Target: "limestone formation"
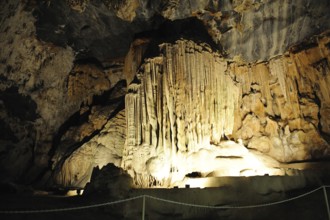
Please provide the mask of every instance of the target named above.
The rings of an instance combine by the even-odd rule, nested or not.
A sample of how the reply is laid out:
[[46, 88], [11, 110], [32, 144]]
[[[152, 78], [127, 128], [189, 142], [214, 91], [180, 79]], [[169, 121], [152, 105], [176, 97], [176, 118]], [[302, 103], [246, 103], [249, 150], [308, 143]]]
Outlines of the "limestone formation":
[[[90, 64], [84, 64], [74, 63], [76, 53], [69, 47], [62, 47], [37, 39], [36, 20], [32, 13], [33, 6], [32, 2], [26, 3], [19, 1], [9, 1], [1, 9], [0, 45], [2, 49], [0, 55], [0, 107], [0, 133], [1, 145], [0, 174], [2, 179], [7, 180], [25, 181], [29, 182], [39, 178], [41, 173], [48, 167], [51, 162], [52, 154], [58, 146], [54, 146], [66, 123], [75, 113], [84, 111], [92, 101], [94, 96], [100, 95], [109, 90], [122, 78], [120, 66], [112, 68], [102, 69], [94, 63]], [[92, 124], [93, 131], [101, 129], [107, 120], [101, 123], [103, 117], [94, 117]]]
[[0, 178], [5, 181], [15, 181], [19, 183], [37, 183], [43, 186], [83, 187], [89, 181], [93, 167], [101, 167], [111, 163], [128, 171], [137, 187], [173, 186], [196, 174], [201, 177], [211, 177], [227, 175], [280, 175], [297, 173], [284, 168], [283, 163], [329, 159], [330, 127], [330, 77], [329, 70], [330, 18], [328, 1], [254, 0], [217, 1], [199, 0], [110, 0], [48, 0], [34, 1], [4, 0], [0, 12]]
[[[329, 49], [323, 46], [329, 42], [329, 32], [324, 34], [305, 43], [305, 44], [314, 45], [306, 50], [298, 50], [295, 46], [286, 55], [272, 59], [267, 63], [259, 63], [252, 65], [240, 65], [234, 64], [230, 65], [230, 74], [236, 77], [241, 89], [243, 96], [241, 111], [242, 125], [237, 130], [234, 135], [236, 139], [240, 138], [244, 140], [248, 147], [255, 148], [272, 156], [282, 162], [289, 162], [327, 156], [329, 155], [329, 144], [327, 143], [329, 115], [322, 114], [322, 112], [327, 112], [329, 99], [329, 66], [328, 62], [329, 58]], [[255, 121], [250, 121], [253, 117]], [[271, 146], [265, 148], [265, 145]], [[313, 150], [309, 150], [312, 146]]]
[[[281, 162], [289, 162], [328, 157], [330, 145], [323, 137], [323, 133], [327, 136], [327, 125], [324, 129], [322, 124], [326, 124], [330, 116], [319, 114], [328, 106], [330, 86], [325, 86], [329, 83], [328, 48], [323, 46], [329, 42], [328, 32], [305, 43], [316, 45], [307, 51], [298, 51], [293, 47], [286, 55], [272, 59], [268, 63], [240, 64], [223, 59], [206, 44], [197, 44], [193, 41], [179, 40], [173, 44], [165, 43], [160, 45], [160, 56], [146, 59], [137, 71], [135, 80], [129, 85], [126, 100], [127, 135], [122, 166], [135, 178], [135, 184], [144, 186], [168, 184], [163, 180], [181, 178], [189, 172], [196, 171], [204, 173], [217, 171], [222, 163], [228, 163], [219, 152], [223, 147], [221, 141], [227, 138], [244, 143], [247, 148], [257, 150]], [[208, 161], [208, 165], [204, 165], [202, 161]], [[245, 153], [244, 147], [240, 150]], [[183, 160], [186, 165], [182, 167]]]
[[68, 81], [68, 98], [70, 102], [75, 102], [84, 99], [86, 105], [90, 105], [93, 99], [93, 95], [97, 95], [101, 94], [105, 91], [109, 90], [111, 88], [110, 81], [105, 73], [94, 65], [88, 64], [90, 65], [76, 65], [72, 70], [69, 76]]
[[117, 1], [109, 0], [103, 0], [103, 3], [110, 9], [114, 10], [117, 16], [122, 19], [128, 21], [132, 22], [136, 16], [136, 12], [135, 12], [139, 6], [139, 1], [137, 0], [121, 0]]
[[[187, 160], [189, 156], [195, 154], [198, 159], [203, 151], [213, 151], [209, 149], [211, 144], [219, 144], [223, 137], [232, 135], [235, 119], [235, 114], [239, 108], [240, 90], [227, 72], [227, 62], [223, 59], [206, 44], [199, 45], [192, 41], [180, 40], [173, 44], [160, 44], [161, 53], [158, 57], [147, 59], [137, 72], [137, 81], [129, 85], [126, 100], [127, 135], [122, 168], [129, 170], [130, 174], [135, 177], [136, 185], [144, 185], [153, 184], [152, 177], [159, 181], [171, 178], [172, 173], [184, 174], [193, 167], [182, 167], [182, 160]], [[193, 159], [190, 164], [202, 165]], [[216, 156], [212, 156], [208, 159], [214, 160]], [[194, 166], [198, 170], [204, 169]], [[149, 174], [151, 179], [147, 179]]]
[[232, 1], [232, 4], [226, 4], [227, 1], [219, 1], [220, 7], [222, 6], [222, 15], [220, 19], [210, 13], [209, 17], [204, 14], [203, 18], [207, 19], [208, 23], [214, 22], [221, 33], [212, 37], [216, 40], [219, 41], [230, 57], [240, 56], [245, 62], [265, 61], [276, 56], [281, 55], [291, 46], [301, 42], [307, 38], [312, 37], [323, 24], [327, 27], [323, 31], [329, 29], [329, 24], [327, 17], [328, 4], [327, 0], [323, 0], [315, 2], [310, 0], [294, 1], [287, 0], [283, 1], [245, 0]]
[[126, 135], [125, 122], [125, 111], [120, 111], [117, 115], [107, 122], [101, 132], [96, 136], [73, 152], [64, 162], [55, 173], [55, 183], [68, 187], [84, 187], [90, 180], [93, 168], [97, 167], [101, 168], [110, 163], [114, 164], [119, 167], [121, 163], [122, 153]]
[[[72, 9], [77, 11], [81, 13], [85, 11], [86, 7], [89, 2], [89, 0], [66, 0], [67, 5]], [[50, 0], [49, 3], [47, 4], [50, 4]]]
[[[68, 45], [74, 49], [80, 57], [94, 57], [106, 64], [111, 60], [124, 57], [135, 34], [156, 29], [167, 19], [174, 21], [194, 17], [202, 21], [215, 42], [225, 50], [230, 58], [239, 57], [247, 62], [266, 61], [270, 58], [284, 53], [290, 46], [299, 43], [305, 39], [330, 29], [328, 0], [320, 0], [316, 1], [308, 0], [295, 1], [287, 0], [280, 1], [262, 0], [240, 0], [236, 1], [202, 0], [119, 0], [104, 0], [100, 1], [80, 0], [57, 0], [46, 4], [41, 1], [36, 5], [40, 12], [37, 24], [38, 36], [45, 41], [50, 41], [57, 45]], [[49, 15], [55, 15], [56, 19], [49, 19]], [[57, 32], [50, 35], [49, 30], [53, 30]]]
[[35, 38], [36, 30], [34, 25], [35, 19], [20, 1], [11, 1], [1, 7], [0, 44], [1, 49], [0, 58], [1, 62], [0, 67], [0, 102], [1, 108], [0, 119], [2, 128], [0, 133], [5, 134], [1, 139], [1, 146], [0, 172], [3, 179], [22, 179], [29, 181], [39, 175], [40, 171], [44, 169], [49, 164], [49, 158], [47, 154], [51, 147], [52, 136], [56, 130], [65, 121], [65, 116], [70, 115], [74, 106], [66, 102], [66, 77], [71, 70], [74, 57], [73, 51], [69, 48], [61, 48], [50, 43], [39, 41]]

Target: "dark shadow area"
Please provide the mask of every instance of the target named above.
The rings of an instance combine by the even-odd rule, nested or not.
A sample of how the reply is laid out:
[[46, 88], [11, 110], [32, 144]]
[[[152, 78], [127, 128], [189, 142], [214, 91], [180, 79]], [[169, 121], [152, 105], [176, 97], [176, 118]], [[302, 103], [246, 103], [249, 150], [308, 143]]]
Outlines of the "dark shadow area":
[[13, 143], [17, 143], [19, 141], [14, 132], [10, 127], [4, 120], [0, 118], [0, 140], [12, 141]]
[[0, 100], [2, 100], [6, 109], [7, 109], [8, 114], [13, 117], [16, 117], [23, 121], [33, 121], [39, 117], [37, 113], [37, 105], [34, 100], [33, 101], [31, 97], [20, 94], [17, 87], [12, 87], [0, 92]]
[[148, 48], [144, 54], [144, 58], [154, 57], [159, 55], [160, 51], [159, 50], [159, 45], [163, 43], [170, 43], [174, 44], [176, 41], [181, 39], [190, 40], [196, 43], [205, 43], [209, 45], [213, 51], [222, 52], [222, 47], [216, 44], [208, 33], [202, 21], [194, 17], [190, 18], [172, 21], [167, 20], [156, 30], [149, 31], [136, 34], [134, 38], [137, 39], [143, 38], [152, 39], [148, 46]]
[[[122, 198], [115, 198], [111, 192], [104, 191], [100, 193], [95, 192], [87, 195], [69, 197], [51, 194], [47, 195], [24, 195], [20, 194], [12, 195], [7, 194], [0, 197], [0, 219], [16, 219], [69, 219], [143, 219], [142, 215], [144, 214], [144, 219], [178, 220], [207, 219], [266, 220], [290, 220], [294, 219], [305, 220], [328, 220], [325, 198], [330, 196], [330, 188], [323, 188], [312, 183], [301, 186], [297, 186], [296, 178], [268, 176], [265, 182], [264, 177], [251, 177], [223, 178], [218, 180], [228, 184], [221, 187], [200, 189], [196, 188], [152, 189], [132, 189]], [[1, 213], [5, 210], [11, 211], [38, 210], [34, 213], [22, 214], [15, 213], [7, 214]], [[39, 210], [56, 210], [53, 212], [43, 213]], [[285, 183], [274, 188], [274, 182]], [[110, 172], [116, 176], [117, 172]], [[104, 183], [104, 187], [109, 187]], [[62, 209], [70, 209], [65, 211]]]

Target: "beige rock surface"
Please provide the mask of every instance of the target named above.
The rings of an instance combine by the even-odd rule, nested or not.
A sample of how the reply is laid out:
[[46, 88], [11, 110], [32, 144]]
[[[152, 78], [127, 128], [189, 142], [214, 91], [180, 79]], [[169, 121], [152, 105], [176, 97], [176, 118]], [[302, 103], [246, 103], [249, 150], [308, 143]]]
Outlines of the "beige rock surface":
[[56, 183], [67, 187], [83, 187], [90, 181], [92, 170], [96, 167], [101, 168], [109, 163], [115, 164], [116, 166], [120, 166], [123, 153], [123, 148], [125, 141], [126, 134], [125, 117], [125, 111], [123, 110], [107, 122], [101, 132], [76, 150], [65, 160], [63, 165], [55, 173], [54, 177]]
[[[122, 165], [135, 179], [135, 184], [149, 186], [156, 179], [161, 186], [163, 179], [173, 178], [172, 182], [191, 172], [209, 173], [242, 175], [253, 172], [258, 173], [257, 169], [251, 168], [248, 162], [249, 155], [255, 150], [263, 154], [265, 158], [254, 159], [259, 166], [265, 163], [264, 170], [275, 168], [270, 165], [274, 159], [280, 162], [300, 161], [328, 157], [330, 147], [321, 132], [326, 132], [321, 125], [327, 123], [330, 117], [320, 114], [323, 104], [328, 102], [329, 87], [325, 85], [329, 68], [317, 69], [314, 65], [327, 58], [321, 51], [322, 45], [318, 44], [313, 48], [308, 48], [309, 53], [297, 52], [294, 47], [286, 54], [263, 63], [247, 64], [230, 63], [217, 55], [206, 44], [197, 44], [191, 41], [180, 40], [172, 44], [160, 44], [160, 56], [145, 60], [137, 59], [138, 63], [143, 62], [136, 75], [138, 80], [130, 83], [126, 97], [127, 136]], [[223, 148], [223, 141], [226, 137], [245, 144], [241, 150], [248, 153], [241, 156], [232, 153], [228, 156], [216, 153]], [[329, 38], [327, 33], [310, 41], [323, 42]], [[270, 171], [282, 175], [284, 170]], [[226, 173], [219, 170], [237, 170]], [[300, 71], [300, 65], [304, 65], [304, 70]], [[201, 161], [209, 161], [207, 166]], [[186, 164], [184, 169], [182, 163]]]

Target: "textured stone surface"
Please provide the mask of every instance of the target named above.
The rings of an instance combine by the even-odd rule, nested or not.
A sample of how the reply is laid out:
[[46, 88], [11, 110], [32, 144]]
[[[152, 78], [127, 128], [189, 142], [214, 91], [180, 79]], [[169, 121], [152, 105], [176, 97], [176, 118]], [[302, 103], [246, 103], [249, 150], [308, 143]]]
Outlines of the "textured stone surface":
[[[111, 89], [122, 77], [120, 65], [114, 68], [102, 69], [92, 61], [87, 64], [74, 63], [76, 53], [69, 47], [60, 47], [50, 43], [41, 41], [36, 38], [35, 18], [31, 10], [32, 5], [26, 5], [19, 1], [7, 1], [1, 9], [1, 27], [0, 45], [2, 49], [0, 55], [0, 100], [1, 109], [0, 113], [1, 129], [1, 154], [0, 167], [3, 178], [28, 181], [32, 181], [49, 166], [52, 153], [58, 146], [53, 144], [58, 142], [57, 138], [65, 129], [70, 118], [77, 112], [84, 112], [79, 107], [89, 104], [95, 95], [99, 95]], [[101, 128], [98, 120], [102, 120], [94, 116], [94, 131]]]
[[[328, 157], [330, 146], [322, 136], [329, 137], [322, 125], [327, 123], [329, 116], [320, 114], [323, 104], [329, 102], [329, 87], [324, 85], [329, 81], [328, 52], [320, 42], [328, 42], [330, 36], [326, 33], [305, 43], [315, 45], [307, 50], [314, 52], [297, 51], [293, 48], [286, 54], [263, 63], [249, 64], [230, 63], [216, 53], [206, 44], [197, 44], [193, 41], [179, 40], [172, 44], [167, 43], [159, 45], [160, 55], [145, 60], [137, 71], [136, 80], [129, 85], [126, 98], [127, 136], [122, 166], [133, 176], [136, 184], [147, 186], [153, 183], [153, 177], [157, 180], [156, 184], [169, 184], [161, 182], [172, 178], [172, 183], [193, 171], [203, 173], [214, 172], [218, 175], [244, 175], [244, 170], [261, 173], [255, 170], [262, 169], [262, 163], [256, 162], [251, 168], [244, 161], [249, 155], [244, 147], [239, 150], [243, 155], [223, 155], [220, 150], [225, 146], [221, 141], [227, 138], [242, 142], [250, 149], [254, 149], [281, 162], [300, 161]], [[208, 165], [202, 162], [208, 160]], [[323, 64], [322, 68], [316, 67]], [[298, 87], [305, 84], [304, 88]]]
[[[290, 46], [330, 28], [328, 11], [329, 5], [327, 0], [314, 1], [310, 0], [296, 1], [245, 0], [233, 1], [187, 0], [171, 0], [109, 1], [105, 0], [91, 1], [72, 1], [60, 0], [55, 2], [51, 1], [47, 4], [41, 1], [38, 5], [37, 14], [38, 18], [37, 27], [38, 35], [41, 39], [63, 45], [68, 45], [78, 52], [78, 57], [94, 57], [107, 65], [112, 58], [124, 57], [135, 34], [157, 28], [166, 19], [175, 20], [195, 17], [201, 20], [216, 43], [224, 48], [230, 58], [236, 57], [249, 62], [260, 60], [266, 60], [274, 56], [282, 54]], [[51, 35], [48, 30], [54, 30]], [[109, 42], [116, 42], [115, 45]]]
[[327, 124], [329, 119], [329, 115], [322, 115], [321, 112], [326, 112], [329, 100], [329, 86], [327, 86], [329, 79], [328, 75], [329, 69], [328, 59], [329, 49], [323, 46], [330, 40], [327, 32], [324, 35], [304, 43], [310, 45], [308, 49], [298, 51], [296, 47], [292, 48], [288, 54], [272, 59], [267, 63], [260, 63], [252, 66], [235, 64], [230, 66], [231, 75], [236, 75], [236, 79], [241, 85], [243, 97], [243, 103], [241, 107], [242, 126], [235, 133], [235, 138], [242, 138], [247, 144], [250, 139], [249, 147], [265, 151], [264, 146], [266, 141], [265, 136], [270, 138], [270, 151], [267, 153], [280, 161], [287, 162], [298, 160], [305, 160], [318, 157], [322, 155], [328, 155], [328, 149], [329, 145], [326, 141], [328, 137], [327, 126], [321, 126]]
[[[84, 187], [90, 180], [93, 168], [97, 167], [101, 168], [109, 163], [115, 164], [116, 166], [120, 166], [121, 162], [122, 154], [126, 136], [126, 124], [124, 111], [122, 110], [106, 123], [100, 133], [84, 144], [77, 149], [65, 159], [64, 163], [56, 171], [54, 175], [55, 183], [68, 187]], [[57, 158], [61, 159], [63, 155], [58, 155]]]
[[[1, 35], [0, 45], [1, 49], [0, 58], [1, 62], [0, 67], [1, 83], [0, 81], [1, 95], [1, 120], [11, 135], [11, 139], [4, 140], [1, 145], [1, 174], [6, 177], [10, 176], [19, 179], [34, 166], [43, 168], [48, 165], [48, 160], [47, 153], [51, 146], [52, 135], [63, 122], [63, 116], [71, 114], [72, 105], [69, 103], [67, 108], [60, 108], [60, 106], [66, 106], [65, 93], [66, 95], [66, 76], [70, 71], [74, 57], [73, 51], [69, 48], [60, 48], [52, 44], [39, 41], [35, 38], [35, 29], [34, 25], [35, 19], [29, 11], [18, 1], [12, 1], [1, 7]], [[30, 174], [32, 178], [37, 174], [33, 172]]]
[[[128, 1], [86, 0], [8, 1], [4, 0], [0, 12], [0, 179], [30, 182], [40, 181], [68, 186], [82, 186], [89, 180], [93, 166], [102, 166], [110, 162], [127, 169], [134, 178], [135, 184], [142, 186], [161, 185], [172, 183], [195, 171], [204, 175], [225, 175], [229, 167], [237, 166], [232, 172], [239, 175], [286, 172], [281, 169], [272, 170], [280, 162], [287, 162], [328, 158], [330, 137], [329, 44], [329, 2], [325, 0], [282, 1], [244, 0], [231, 1], [183, 0]], [[256, 171], [248, 161], [252, 158], [264, 162], [263, 172]], [[227, 139], [234, 141], [227, 153]], [[127, 93], [125, 107], [122, 98]], [[84, 172], [80, 171], [78, 167], [85, 167]], [[183, 164], [191, 164], [182, 170]], [[195, 166], [196, 160], [203, 165]], [[127, 92], [124, 78], [129, 86]], [[117, 129], [108, 128], [109, 123]], [[204, 161], [210, 161], [206, 167]]]
[[229, 19], [222, 19], [228, 15], [225, 11], [220, 19], [213, 18], [217, 23], [221, 19], [218, 29], [223, 30], [217, 38], [229, 55], [230, 57], [239, 56], [248, 62], [252, 62], [258, 60], [266, 60], [274, 56], [283, 54], [290, 46], [300, 42], [305, 39], [312, 36], [316, 33], [320, 33], [324, 30], [329, 29], [329, 14], [327, 13], [329, 6], [328, 0], [320, 1], [313, 1], [307, 0], [299, 1], [291, 1], [287, 0], [283, 1], [250, 1], [233, 1], [232, 6], [225, 0], [222, 6], [228, 9], [233, 9], [228, 13], [233, 13], [233, 16], [229, 16]]

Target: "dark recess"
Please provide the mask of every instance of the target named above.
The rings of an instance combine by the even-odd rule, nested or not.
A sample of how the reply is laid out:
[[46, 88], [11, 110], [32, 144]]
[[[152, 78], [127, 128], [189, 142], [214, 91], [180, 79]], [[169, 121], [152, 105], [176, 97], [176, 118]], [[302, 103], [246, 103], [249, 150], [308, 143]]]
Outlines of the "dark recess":
[[14, 132], [12, 131], [10, 127], [4, 120], [0, 119], [0, 140], [6, 140], [11, 141], [15, 143], [17, 143], [19, 141], [17, 137], [16, 137]]
[[16, 117], [24, 121], [33, 121], [39, 117], [39, 116], [36, 111], [37, 111], [37, 104], [31, 98], [31, 97], [23, 95], [18, 92], [18, 88], [14, 87], [12, 87], [0, 92], [0, 100], [2, 100], [8, 113], [9, 114], [14, 117]]
[[190, 18], [172, 21], [167, 20], [156, 30], [149, 31], [136, 34], [134, 38], [136, 39], [143, 38], [147, 38], [154, 39], [150, 43], [145, 53], [144, 58], [153, 57], [159, 55], [159, 45], [163, 43], [173, 43], [180, 39], [192, 40], [196, 43], [205, 43], [209, 45], [213, 51], [221, 52], [222, 48], [216, 44], [208, 33], [202, 21], [198, 19], [193, 17], [194, 18]]

